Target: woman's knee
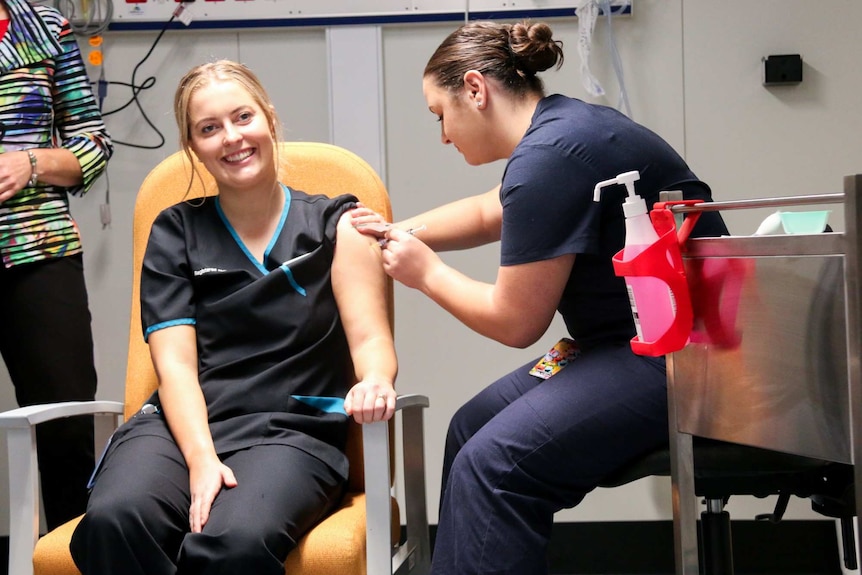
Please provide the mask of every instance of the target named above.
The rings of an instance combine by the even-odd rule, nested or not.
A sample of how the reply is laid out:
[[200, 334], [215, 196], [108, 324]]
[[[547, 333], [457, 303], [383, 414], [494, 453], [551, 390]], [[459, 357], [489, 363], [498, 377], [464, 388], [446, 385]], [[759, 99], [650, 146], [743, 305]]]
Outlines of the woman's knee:
[[457, 412], [450, 422], [445, 439], [445, 457], [451, 460], [453, 458], [457, 455], [463, 445], [469, 437], [464, 434], [463, 428], [456, 419], [458, 415]]
[[450, 421], [447, 432], [446, 443], [446, 449], [453, 454], [458, 451], [493, 417], [494, 413], [490, 410], [476, 397], [464, 404], [455, 412]]
[[461, 446], [458, 452], [454, 457], [451, 466], [450, 474], [452, 482], [467, 482], [474, 486], [493, 483], [493, 477], [498, 473], [500, 466], [498, 461], [500, 452], [499, 446], [494, 444], [493, 438], [482, 435], [473, 437]]
[[260, 526], [251, 522], [247, 524], [231, 526], [216, 533], [209, 532], [197, 533], [187, 535], [181, 549], [178, 566], [195, 573], [224, 572], [242, 572], [281, 575], [284, 571], [283, 565], [289, 551], [295, 547], [295, 543], [285, 534], [264, 534]]
[[90, 530], [106, 534], [112, 531], [120, 532], [130, 530], [136, 523], [140, 523], [140, 518], [144, 515], [132, 501], [119, 499], [109, 500], [96, 500], [92, 498], [82, 522]]
[[135, 513], [127, 506], [110, 507], [106, 506], [91, 506], [83, 517], [73, 533], [70, 544], [70, 551], [76, 563], [81, 566], [90, 564], [90, 556], [94, 554], [101, 555], [113, 554], [118, 555], [123, 555], [130, 541], [139, 541], [142, 545], [151, 538], [143, 536], [140, 515]]

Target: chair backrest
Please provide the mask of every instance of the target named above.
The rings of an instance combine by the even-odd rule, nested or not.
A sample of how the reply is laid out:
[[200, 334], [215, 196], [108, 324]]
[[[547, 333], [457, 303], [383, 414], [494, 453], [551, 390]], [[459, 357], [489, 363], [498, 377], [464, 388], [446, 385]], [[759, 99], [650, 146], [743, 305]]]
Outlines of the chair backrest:
[[[201, 163], [195, 161], [196, 175], [184, 152], [179, 151], [162, 161], [150, 172], [141, 185], [136, 201], [133, 222], [133, 284], [125, 396], [125, 418], [136, 412], [157, 387], [158, 383], [147, 344], [143, 340], [140, 311], [140, 275], [142, 263], [152, 223], [162, 210], [182, 200], [217, 194], [214, 180]], [[351, 192], [364, 204], [391, 221], [391, 208], [386, 188], [376, 173], [362, 158], [347, 150], [330, 144], [309, 142], [281, 142], [278, 147], [279, 179], [289, 187], [312, 194], [337, 195]], [[351, 463], [350, 470], [349, 489], [359, 491], [364, 490], [360, 425], [351, 422], [347, 453]], [[387, 294], [391, 322], [393, 317], [392, 284], [389, 280]]]

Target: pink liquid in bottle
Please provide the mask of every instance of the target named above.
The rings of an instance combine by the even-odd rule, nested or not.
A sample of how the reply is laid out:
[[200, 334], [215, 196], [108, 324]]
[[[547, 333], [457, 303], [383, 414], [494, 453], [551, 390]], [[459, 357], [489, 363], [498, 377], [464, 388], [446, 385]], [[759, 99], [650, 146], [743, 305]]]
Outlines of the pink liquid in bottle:
[[[665, 282], [658, 278], [646, 276], [634, 276], [625, 278], [627, 290], [638, 338], [643, 342], [655, 342], [669, 329], [673, 322], [676, 314], [676, 305], [672, 293]], [[624, 260], [630, 260], [644, 250], [648, 246], [642, 245], [634, 245], [625, 247], [624, 254]]]

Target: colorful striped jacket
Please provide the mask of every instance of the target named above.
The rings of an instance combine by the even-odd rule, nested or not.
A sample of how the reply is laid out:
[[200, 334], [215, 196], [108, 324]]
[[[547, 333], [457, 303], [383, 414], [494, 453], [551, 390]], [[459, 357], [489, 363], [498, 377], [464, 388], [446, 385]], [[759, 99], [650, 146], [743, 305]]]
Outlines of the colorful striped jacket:
[[0, 153], [24, 150], [37, 147], [63, 147], [71, 151], [81, 164], [84, 179], [80, 185], [68, 188], [39, 183], [32, 187], [27, 186], [0, 206], [0, 256], [5, 267], [80, 253], [82, 249], [78, 230], [69, 210], [68, 194], [84, 194], [104, 170], [113, 151], [111, 141], [99, 111], [77, 43], [68, 21], [56, 9], [46, 6], [32, 6], [25, 0], [4, 0], [10, 15], [9, 26], [0, 43]]

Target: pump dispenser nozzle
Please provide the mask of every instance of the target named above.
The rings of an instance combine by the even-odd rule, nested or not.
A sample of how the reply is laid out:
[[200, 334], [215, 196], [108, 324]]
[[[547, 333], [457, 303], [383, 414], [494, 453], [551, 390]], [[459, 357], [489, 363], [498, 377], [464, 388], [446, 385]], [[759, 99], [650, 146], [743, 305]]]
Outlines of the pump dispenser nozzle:
[[639, 171], [630, 171], [618, 175], [614, 178], [600, 182], [594, 187], [594, 201], [600, 201], [601, 189], [606, 186], [621, 184], [625, 185], [628, 195], [623, 205], [623, 211], [626, 218], [647, 213], [646, 204], [644, 200], [639, 196], [635, 192], [634, 182], [640, 179]]

